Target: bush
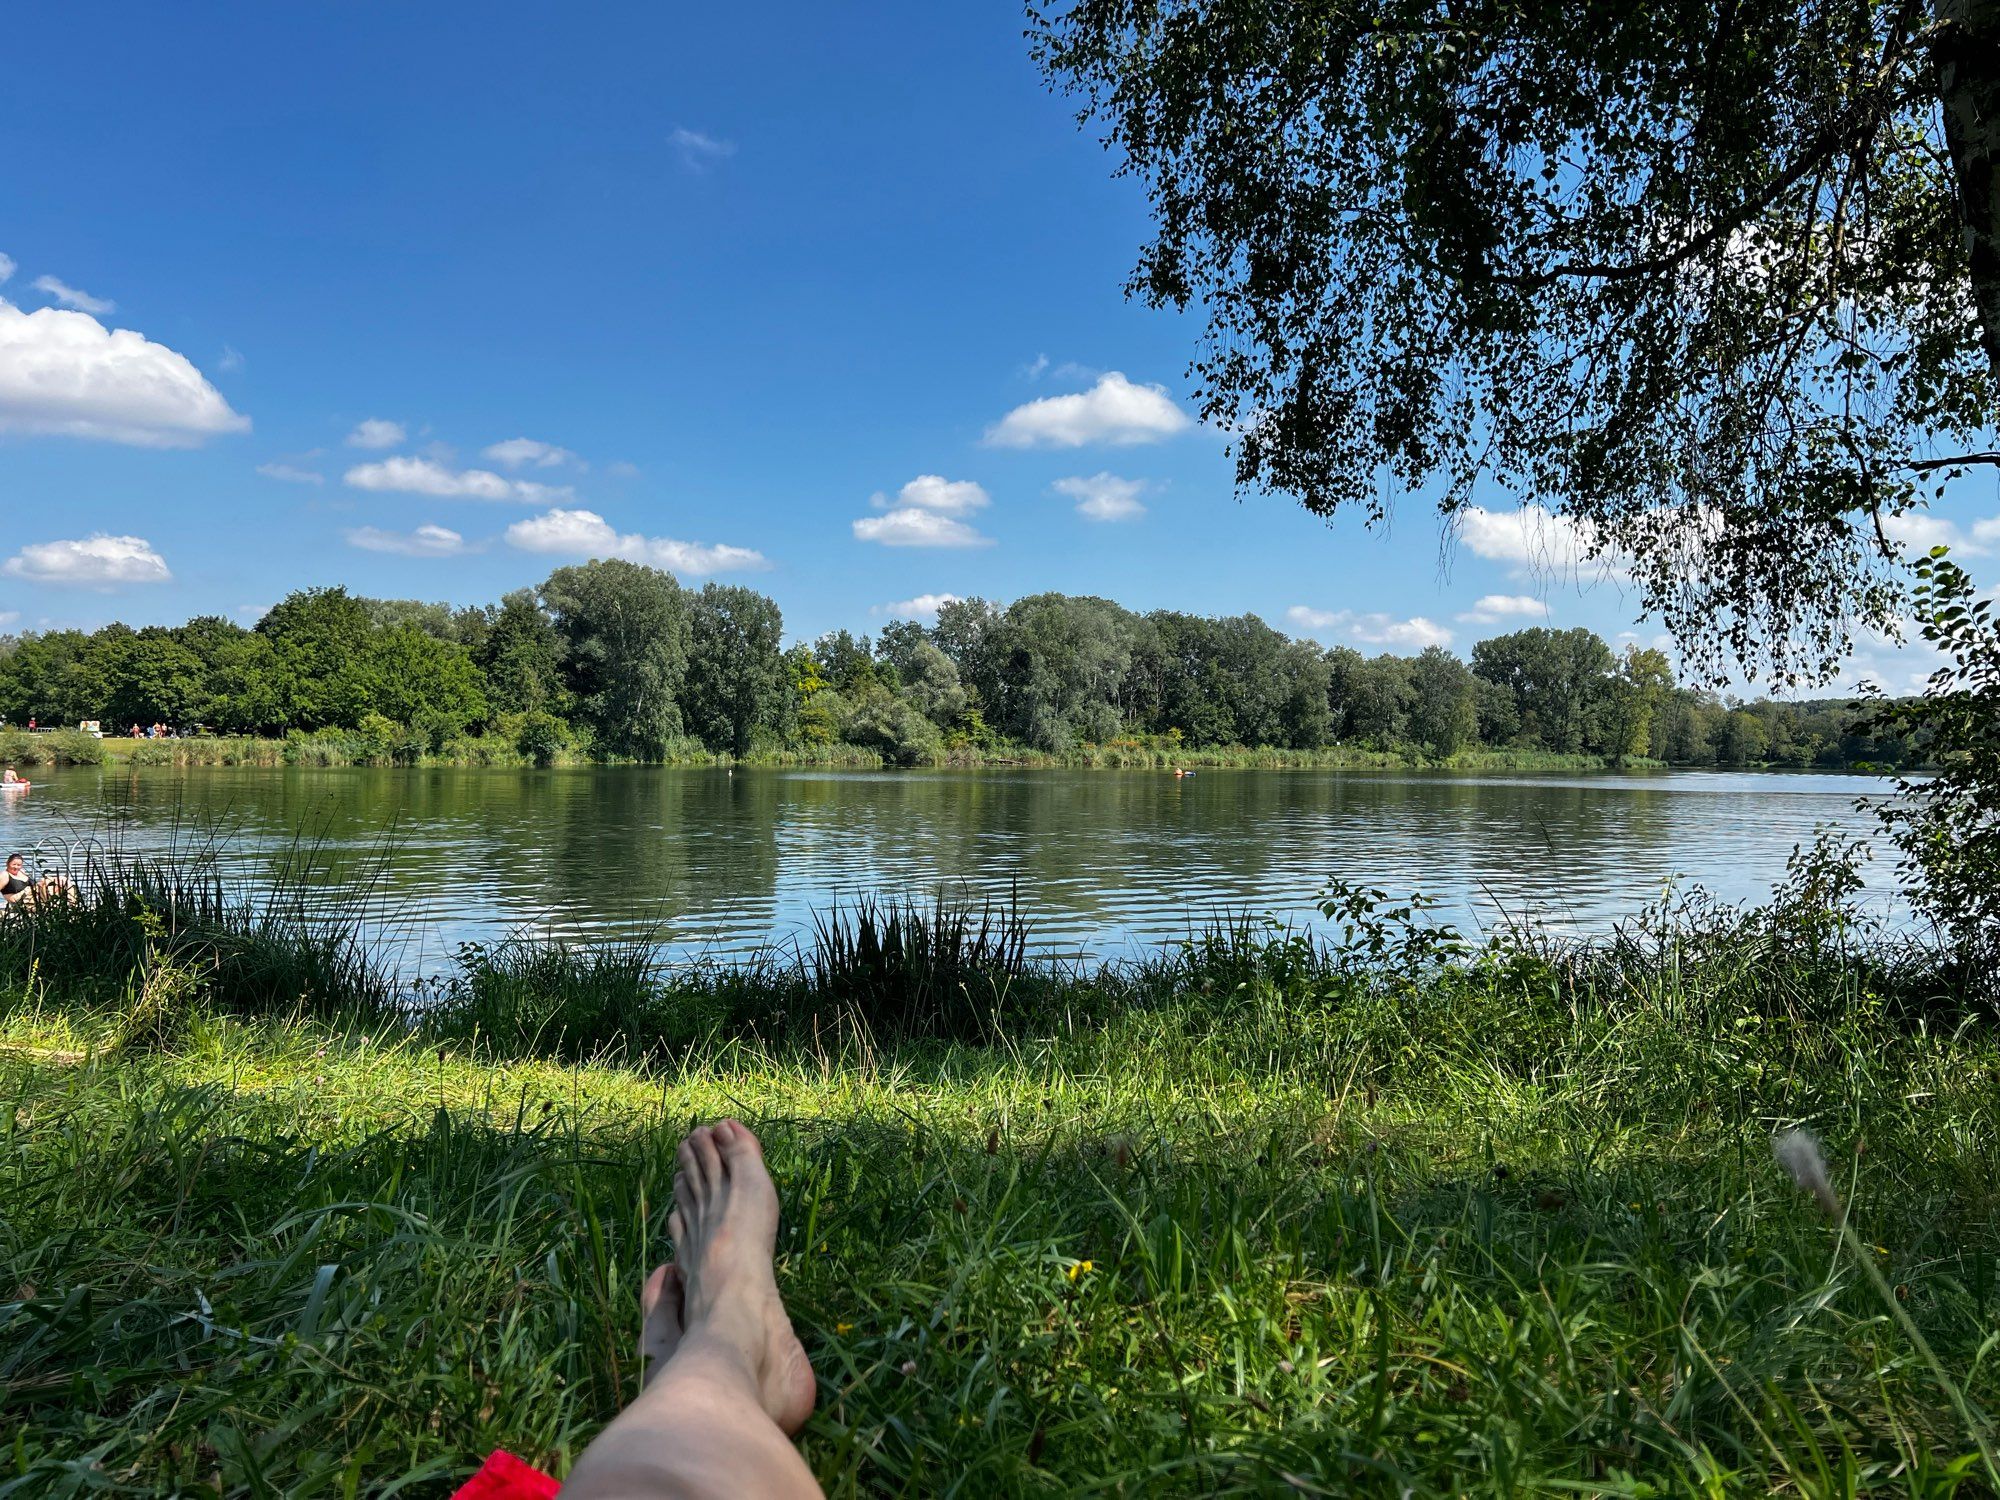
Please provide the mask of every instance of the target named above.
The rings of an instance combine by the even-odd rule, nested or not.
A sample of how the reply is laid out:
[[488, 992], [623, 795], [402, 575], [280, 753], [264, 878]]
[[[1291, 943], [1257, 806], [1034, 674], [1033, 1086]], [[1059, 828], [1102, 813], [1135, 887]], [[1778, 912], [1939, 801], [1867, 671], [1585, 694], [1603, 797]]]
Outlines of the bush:
[[877, 751], [888, 764], [903, 766], [934, 763], [943, 755], [944, 743], [937, 727], [905, 701], [884, 697], [866, 702], [855, 710], [847, 725], [844, 737], [850, 742]]
[[512, 739], [516, 750], [534, 765], [541, 767], [551, 766], [570, 744], [569, 726], [560, 718], [548, 712], [537, 710], [522, 714]]
[[79, 730], [60, 730], [30, 735], [24, 731], [8, 731], [0, 734], [0, 764], [9, 763], [20, 765], [99, 765], [107, 758], [103, 743], [99, 738]]

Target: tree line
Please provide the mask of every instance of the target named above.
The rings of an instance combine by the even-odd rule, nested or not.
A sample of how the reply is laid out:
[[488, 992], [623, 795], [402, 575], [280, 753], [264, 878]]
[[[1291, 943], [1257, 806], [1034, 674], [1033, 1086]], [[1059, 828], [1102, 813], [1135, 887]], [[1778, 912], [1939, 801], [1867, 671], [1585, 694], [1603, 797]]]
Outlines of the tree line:
[[499, 736], [542, 763], [564, 755], [659, 761], [690, 748], [742, 757], [769, 750], [821, 755], [849, 745], [902, 765], [1005, 755], [1011, 747], [1059, 757], [1131, 739], [1194, 749], [1239, 746], [1314, 752], [1344, 745], [1440, 758], [1479, 748], [1697, 765], [1902, 766], [1921, 760], [1921, 744], [1859, 725], [1852, 701], [1739, 703], [1678, 683], [1664, 653], [1632, 645], [1618, 652], [1589, 629], [1529, 628], [1477, 642], [1468, 661], [1435, 645], [1414, 656], [1375, 655], [1288, 637], [1252, 614], [1220, 619], [1164, 610], [1140, 614], [1101, 598], [1038, 593], [1003, 606], [977, 598], [945, 604], [934, 626], [896, 620], [872, 638], [841, 629], [787, 648], [776, 601], [749, 588], [711, 583], [693, 591], [661, 571], [614, 559], [558, 569], [541, 585], [474, 607], [359, 597], [337, 587], [296, 591], [249, 628], [211, 615], [178, 626], [42, 632], [0, 638], [0, 722], [154, 724], [235, 736], [363, 732], [407, 758], [441, 753], [466, 736]]

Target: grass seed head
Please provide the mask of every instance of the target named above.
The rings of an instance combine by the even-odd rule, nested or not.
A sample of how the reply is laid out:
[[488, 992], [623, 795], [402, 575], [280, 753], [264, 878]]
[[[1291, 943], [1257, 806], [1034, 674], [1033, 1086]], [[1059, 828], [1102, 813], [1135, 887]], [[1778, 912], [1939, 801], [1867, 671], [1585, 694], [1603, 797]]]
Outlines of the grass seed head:
[[1831, 1184], [1820, 1144], [1811, 1133], [1802, 1129], [1792, 1129], [1779, 1134], [1773, 1142], [1776, 1157], [1799, 1187], [1812, 1195], [1829, 1218], [1839, 1221], [1842, 1208]]

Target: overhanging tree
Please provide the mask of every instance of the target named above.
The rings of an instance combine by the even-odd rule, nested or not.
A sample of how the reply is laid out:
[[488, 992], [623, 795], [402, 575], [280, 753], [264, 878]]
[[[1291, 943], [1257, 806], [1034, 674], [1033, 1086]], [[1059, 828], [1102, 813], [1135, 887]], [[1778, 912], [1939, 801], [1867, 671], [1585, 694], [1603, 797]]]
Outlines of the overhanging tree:
[[1896, 553], [1881, 524], [1969, 465], [2000, 460], [1986, 445], [2000, 358], [2000, 4], [1992, 0], [1657, 0], [1030, 0], [1031, 39], [1050, 79], [1074, 91], [1149, 194], [1157, 227], [1130, 285], [1152, 304], [1202, 308], [1208, 335], [1194, 368], [1204, 417], [1234, 433], [1239, 483], [1289, 492], [1319, 514], [1354, 505], [1379, 518], [1395, 489], [1429, 494], [1454, 523], [1493, 492], [1549, 504], [1598, 556], [1623, 555], [1640, 593], [1698, 664], [1818, 676], [1838, 661], [1855, 620], [1884, 625], [1896, 610]]

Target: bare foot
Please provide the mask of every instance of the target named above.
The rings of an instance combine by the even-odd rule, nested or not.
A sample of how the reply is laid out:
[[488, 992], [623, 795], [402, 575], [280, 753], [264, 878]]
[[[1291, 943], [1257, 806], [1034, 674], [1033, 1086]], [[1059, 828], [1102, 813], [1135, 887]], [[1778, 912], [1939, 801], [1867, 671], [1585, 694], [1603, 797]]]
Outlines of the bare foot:
[[779, 1214], [778, 1198], [754, 1134], [734, 1119], [696, 1130], [681, 1144], [675, 1190], [677, 1205], [669, 1221], [676, 1261], [649, 1277], [641, 1354], [665, 1361], [686, 1341], [716, 1342], [741, 1361], [755, 1383], [764, 1413], [787, 1435], [796, 1432], [810, 1414], [816, 1398], [816, 1381], [776, 1288], [773, 1263]]
[[655, 1268], [643, 1285], [641, 1294], [642, 1324], [640, 1344], [642, 1388], [654, 1378], [679, 1347], [684, 1331], [682, 1304], [684, 1290], [678, 1266], [670, 1263]]

